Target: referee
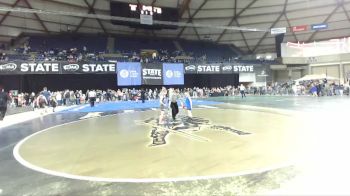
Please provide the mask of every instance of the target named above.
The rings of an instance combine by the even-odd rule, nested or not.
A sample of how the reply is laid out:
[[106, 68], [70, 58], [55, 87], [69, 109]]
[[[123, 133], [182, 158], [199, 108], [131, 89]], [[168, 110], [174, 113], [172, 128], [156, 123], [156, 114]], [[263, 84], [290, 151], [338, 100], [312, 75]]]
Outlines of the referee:
[[172, 118], [174, 122], [176, 120], [176, 116], [179, 112], [179, 109], [177, 101], [180, 97], [179, 96], [179, 92], [176, 88], [176, 90], [172, 89], [170, 91], [170, 106], [172, 110]]

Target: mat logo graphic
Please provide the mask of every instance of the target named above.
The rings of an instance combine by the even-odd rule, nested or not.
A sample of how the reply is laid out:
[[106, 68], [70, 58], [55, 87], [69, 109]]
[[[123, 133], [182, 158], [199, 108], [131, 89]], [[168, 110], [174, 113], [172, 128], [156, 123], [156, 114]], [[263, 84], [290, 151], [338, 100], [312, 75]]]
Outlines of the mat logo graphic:
[[169, 133], [176, 134], [191, 140], [203, 142], [208, 142], [211, 140], [193, 133], [202, 130], [206, 128], [212, 131], [224, 131], [232, 133], [239, 135], [247, 135], [251, 134], [251, 133], [238, 130], [234, 128], [226, 126], [220, 125], [215, 125], [211, 123], [208, 119], [197, 117], [190, 118], [186, 116], [179, 116], [178, 120], [171, 122], [168, 118], [165, 123], [160, 126], [158, 118], [150, 118], [143, 121], [134, 121], [138, 124], [145, 125], [152, 127], [151, 132], [152, 144], [149, 146], [156, 146], [165, 145], [167, 142], [166, 137]]
[[68, 65], [64, 65], [63, 68], [65, 71], [72, 71], [73, 72], [79, 70], [79, 67], [81, 67], [77, 64], [66, 64]]
[[8, 63], [6, 64], [0, 65], [0, 71], [15, 71], [17, 67], [18, 66], [14, 63]]

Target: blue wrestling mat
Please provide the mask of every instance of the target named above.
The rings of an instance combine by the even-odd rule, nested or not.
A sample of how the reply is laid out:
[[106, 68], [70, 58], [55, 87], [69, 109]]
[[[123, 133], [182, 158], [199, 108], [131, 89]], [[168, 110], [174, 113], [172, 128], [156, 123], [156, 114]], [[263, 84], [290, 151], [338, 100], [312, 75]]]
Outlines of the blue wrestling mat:
[[[112, 111], [129, 110], [133, 110], [148, 109], [153, 108], [158, 109], [159, 107], [159, 100], [154, 100], [150, 101], [145, 101], [147, 102], [143, 103], [140, 101], [128, 101], [110, 102], [106, 102], [95, 104], [95, 107], [90, 107], [90, 105], [86, 104], [74, 106], [68, 109], [61, 111], [61, 113], [80, 112], [86, 113], [91, 112], [107, 112]], [[193, 106], [204, 105], [215, 105], [222, 104], [222, 103], [214, 101], [196, 100], [192, 100], [192, 102]], [[179, 106], [180, 108], [180, 102], [179, 104], [178, 102]]]

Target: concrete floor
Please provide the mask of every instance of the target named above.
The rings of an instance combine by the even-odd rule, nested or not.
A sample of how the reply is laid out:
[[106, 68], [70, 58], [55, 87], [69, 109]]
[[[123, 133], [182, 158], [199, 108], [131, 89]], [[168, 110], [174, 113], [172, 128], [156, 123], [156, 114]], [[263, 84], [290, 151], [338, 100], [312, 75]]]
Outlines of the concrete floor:
[[[243, 100], [237, 97], [221, 97], [210, 100], [225, 102], [209, 108], [198, 108], [194, 110], [195, 122], [184, 128], [187, 122], [185, 117], [179, 118], [174, 127], [156, 127], [154, 122], [158, 117], [157, 112], [145, 109], [128, 113], [119, 111], [102, 113], [103, 118], [93, 118], [48, 129], [53, 126], [73, 122], [86, 115], [86, 113], [57, 113], [3, 128], [0, 131], [0, 195], [166, 195], [261, 194], [350, 193], [342, 183], [348, 175], [346, 154], [348, 130], [347, 114], [350, 103], [350, 97], [249, 97]], [[165, 144], [153, 146], [154, 139], [151, 135], [154, 128], [169, 132], [165, 137]], [[38, 133], [18, 145], [18, 154], [24, 160], [21, 165], [12, 155], [15, 144], [34, 133]], [[139, 180], [149, 183], [136, 183], [129, 179]], [[240, 136], [238, 130], [249, 134]], [[303, 188], [299, 185], [303, 180]], [[23, 162], [28, 162], [25, 168]], [[331, 179], [337, 179], [337, 184]]]

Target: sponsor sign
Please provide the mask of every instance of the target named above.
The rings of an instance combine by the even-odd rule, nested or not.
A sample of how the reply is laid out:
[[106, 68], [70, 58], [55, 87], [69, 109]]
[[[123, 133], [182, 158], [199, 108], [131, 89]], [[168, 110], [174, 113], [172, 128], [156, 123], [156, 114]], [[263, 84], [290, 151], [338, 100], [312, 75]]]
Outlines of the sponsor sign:
[[318, 30], [327, 29], [328, 28], [328, 24], [324, 23], [320, 23], [322, 24], [315, 24], [311, 25], [311, 29], [314, 30]]
[[68, 63], [68, 62], [66, 63], [62, 63], [61, 66], [62, 64], [61, 68], [62, 68], [61, 72], [64, 74], [74, 74], [81, 73], [81, 65], [72, 63]]
[[163, 83], [162, 64], [152, 63], [144, 63], [146, 64], [142, 64], [142, 84], [149, 85], [163, 85]]
[[61, 65], [61, 70], [63, 74], [109, 74], [116, 73], [116, 65], [113, 63], [106, 63], [102, 62], [94, 63], [76, 63], [62, 62]]
[[0, 64], [0, 71], [3, 72], [12, 72], [16, 71], [17, 67], [17, 64], [15, 63], [6, 63], [4, 64]]
[[166, 85], [184, 85], [184, 65], [182, 64], [174, 64], [164, 63], [163, 66], [163, 84]]
[[224, 74], [232, 74], [233, 72], [233, 65], [228, 65], [225, 64], [221, 65], [221, 73]]
[[0, 63], [0, 74], [12, 74], [16, 75], [29, 74], [71, 74], [88, 73], [86, 74], [95, 73], [100, 73], [105, 74], [112, 73], [116, 73], [116, 65], [109, 63], [80, 63], [58, 62], [31, 62], [18, 61], [14, 62], [8, 62]]
[[80, 66], [79, 64], [67, 64], [62, 66], [62, 70], [69, 72], [75, 72], [79, 70]]
[[182, 74], [224, 74], [237, 73], [254, 72], [254, 66], [246, 64], [223, 63], [205, 64], [195, 65], [191, 64], [184, 66], [181, 64], [175, 64], [165, 63], [164, 65], [159, 63], [127, 63], [129, 62], [122, 63], [118, 63], [121, 67], [117, 69], [117, 65], [110, 63], [80, 63], [58, 62], [33, 62], [35, 63], [29, 62], [18, 61], [14, 62], [0, 62], [0, 74], [12, 75], [35, 74], [114, 74], [119, 73], [118, 78], [126, 78], [121, 84], [126, 85], [140, 85], [140, 79], [142, 84], [159, 85], [168, 85], [177, 84], [181, 85], [183, 79]]
[[191, 65], [186, 65], [184, 69], [185, 69], [185, 72], [186, 74], [197, 73], [197, 69], [196, 65], [190, 64]]
[[134, 86], [141, 85], [141, 63], [135, 62], [136, 63], [122, 62], [121, 63], [117, 63], [117, 78], [118, 86]]
[[21, 63], [20, 66], [20, 71], [26, 73], [36, 74], [40, 74], [45, 73], [45, 74], [52, 73], [60, 73], [60, 70], [59, 63]]
[[197, 65], [197, 73], [200, 74], [220, 74], [221, 72], [221, 65], [219, 64], [209, 64], [205, 65]]
[[94, 63], [90, 64], [86, 63], [88, 64], [82, 64], [81, 67], [81, 71], [84, 73], [116, 73], [116, 65], [112, 63]]
[[236, 73], [245, 73], [254, 72], [254, 66], [252, 65], [234, 65], [233, 68], [233, 72]]
[[185, 74], [190, 74], [194, 73], [201, 74], [226, 74], [237, 73], [254, 72], [254, 67], [253, 65], [241, 64], [234, 64], [222, 63], [220, 64], [216, 63], [216, 64], [196, 65], [189, 65], [185, 66]]
[[279, 34], [283, 34], [287, 32], [287, 28], [285, 27], [281, 27], [283, 28], [271, 28], [271, 33], [272, 35]]
[[293, 26], [292, 28], [292, 32], [300, 32], [308, 30], [307, 29], [307, 25], [302, 25], [298, 26]]
[[56, 62], [41, 63], [25, 62], [3, 62], [5, 63], [0, 63], [0, 74], [59, 74], [60, 72], [60, 64]]

